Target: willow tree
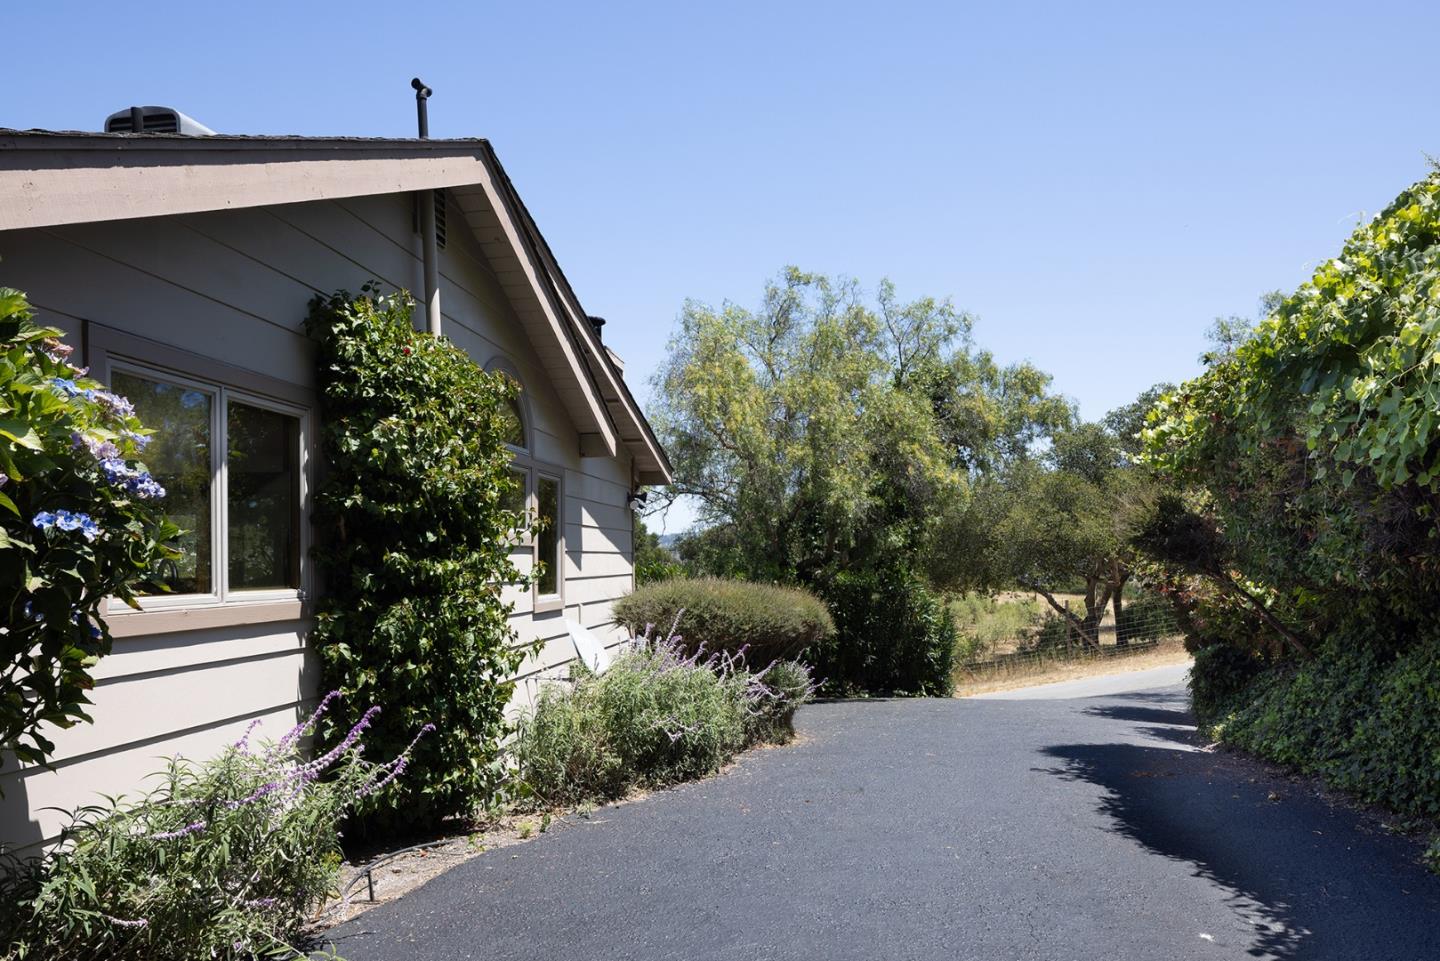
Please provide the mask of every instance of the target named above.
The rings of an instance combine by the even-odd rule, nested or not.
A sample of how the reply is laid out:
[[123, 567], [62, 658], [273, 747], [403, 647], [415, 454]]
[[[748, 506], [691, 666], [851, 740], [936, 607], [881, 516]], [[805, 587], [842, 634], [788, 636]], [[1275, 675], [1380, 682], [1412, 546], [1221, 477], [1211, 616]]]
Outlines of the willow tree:
[[[1004, 368], [971, 343], [972, 318], [935, 297], [901, 302], [890, 282], [882, 282], [871, 299], [854, 280], [833, 279], [791, 268], [767, 286], [758, 309], [687, 302], [666, 363], [656, 377], [653, 417], [675, 466], [676, 482], [669, 495], [694, 497], [704, 533], [680, 552], [713, 572], [817, 586], [834, 604], [857, 608], [855, 623], [876, 624], [862, 608], [895, 594], [896, 586], [934, 583], [934, 561], [947, 556], [944, 519], [963, 516], [978, 472], [1029, 445], [1037, 424], [1062, 420], [1069, 408], [1047, 394], [1048, 378], [1028, 366]], [[907, 623], [929, 623], [928, 602], [914, 609]]]

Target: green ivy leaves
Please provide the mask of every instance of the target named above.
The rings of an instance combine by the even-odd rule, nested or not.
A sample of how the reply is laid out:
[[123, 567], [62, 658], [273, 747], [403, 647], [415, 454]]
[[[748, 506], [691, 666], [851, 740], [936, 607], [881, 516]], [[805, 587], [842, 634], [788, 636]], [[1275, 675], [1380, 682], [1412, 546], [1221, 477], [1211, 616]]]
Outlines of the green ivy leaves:
[[[497, 585], [526, 582], [510, 561], [511, 534], [524, 519], [504, 506], [513, 485], [504, 414], [517, 386], [507, 376], [483, 372], [461, 349], [412, 327], [413, 302], [407, 294], [382, 295], [377, 285], [367, 285], [358, 297], [343, 293], [313, 301], [307, 329], [317, 339], [326, 475], [317, 496], [317, 523], [323, 539], [316, 553], [326, 584], [312, 639], [323, 663], [327, 686], [344, 692], [341, 704], [383, 707], [369, 738], [380, 755], [397, 753], [425, 722], [439, 729], [416, 746], [408, 773], [367, 812], [369, 826], [387, 829], [471, 813], [497, 790], [497, 747], [509, 730], [502, 713], [512, 690], [508, 681], [527, 651], [516, 643]], [[334, 739], [355, 719], [340, 714], [323, 735]]]

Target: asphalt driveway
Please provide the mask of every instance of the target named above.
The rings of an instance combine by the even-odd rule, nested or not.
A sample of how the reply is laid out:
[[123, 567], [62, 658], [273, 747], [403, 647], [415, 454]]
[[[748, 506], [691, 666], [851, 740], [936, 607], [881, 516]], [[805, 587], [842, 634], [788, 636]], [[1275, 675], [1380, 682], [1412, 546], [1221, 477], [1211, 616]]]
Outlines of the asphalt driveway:
[[730, 774], [568, 821], [528, 844], [487, 853], [332, 932], [334, 946], [350, 961], [546, 959], [552, 961], [759, 959], [924, 959], [1128, 961], [1277, 958], [1317, 961], [1432, 961], [1440, 957], [1440, 880], [1416, 864], [1417, 846], [1246, 762], [1197, 750], [1182, 687], [1172, 686], [1070, 699], [911, 700], [826, 703], [801, 711], [799, 744], [751, 753]]

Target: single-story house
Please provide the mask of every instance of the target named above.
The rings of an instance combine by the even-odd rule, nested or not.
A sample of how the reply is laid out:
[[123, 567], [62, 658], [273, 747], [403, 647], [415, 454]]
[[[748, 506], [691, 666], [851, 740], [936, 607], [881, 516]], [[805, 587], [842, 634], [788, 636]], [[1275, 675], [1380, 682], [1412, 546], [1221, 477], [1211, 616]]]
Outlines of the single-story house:
[[[256, 718], [271, 737], [292, 725], [317, 694], [317, 664], [305, 638], [316, 585], [307, 547], [314, 536], [308, 516], [317, 469], [317, 408], [313, 345], [302, 330], [311, 297], [376, 281], [416, 293], [417, 326], [441, 333], [486, 368], [507, 370], [522, 387], [515, 461], [533, 509], [560, 514], [550, 536], [516, 549], [522, 568], [543, 551], [552, 572], [531, 589], [508, 589], [519, 642], [546, 641], [518, 672], [517, 704], [532, 698], [537, 679], [559, 672], [575, 653], [564, 621], [578, 622], [609, 645], [621, 641], [610, 604], [633, 587], [632, 496], [640, 486], [670, 481], [667, 458], [625, 382], [622, 361], [601, 342], [601, 319], [588, 317], [488, 142], [480, 139], [434, 140], [61, 132], [0, 130], [0, 284], [27, 292], [42, 322], [62, 328], [93, 376], [131, 397], [147, 425], [191, 439], [147, 461], [172, 491], [166, 507], [188, 531], [184, 558], [166, 573], [174, 593], [145, 600], [139, 613], [117, 604], [108, 618], [115, 648], [98, 666], [92, 723], [53, 733], [58, 748], [52, 772], [7, 759], [0, 771], [0, 843], [28, 849], [54, 836], [61, 821], [50, 808], [92, 803], [99, 793], [134, 792], [167, 755], [205, 756], [239, 735]], [[243, 466], [227, 471], [232, 430], [251, 448]]]

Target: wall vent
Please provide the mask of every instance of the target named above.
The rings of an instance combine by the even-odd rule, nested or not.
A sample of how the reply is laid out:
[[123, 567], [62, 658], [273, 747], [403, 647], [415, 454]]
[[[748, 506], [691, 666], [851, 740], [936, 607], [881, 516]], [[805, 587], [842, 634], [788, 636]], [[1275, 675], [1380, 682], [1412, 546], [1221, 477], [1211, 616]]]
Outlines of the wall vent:
[[[447, 230], [446, 219], [447, 193], [444, 187], [432, 190], [435, 219], [436, 245], [438, 249], [446, 248]], [[413, 225], [416, 233], [420, 233], [420, 222], [417, 208], [413, 215]]]

